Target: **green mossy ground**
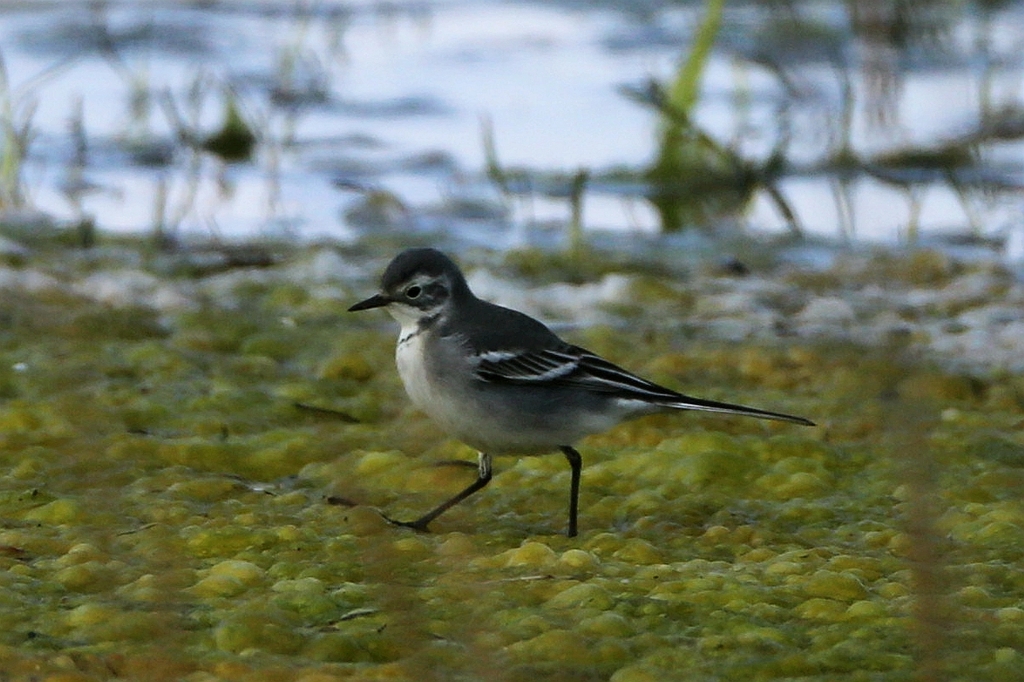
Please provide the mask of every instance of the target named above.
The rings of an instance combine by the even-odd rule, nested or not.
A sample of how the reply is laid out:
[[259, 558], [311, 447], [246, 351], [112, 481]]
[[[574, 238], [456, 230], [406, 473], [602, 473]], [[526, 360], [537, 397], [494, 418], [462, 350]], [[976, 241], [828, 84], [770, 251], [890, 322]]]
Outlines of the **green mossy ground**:
[[819, 423], [816, 428], [692, 414], [644, 419], [585, 441], [579, 538], [563, 537], [569, 476], [563, 457], [499, 458], [491, 487], [436, 521], [430, 535], [387, 526], [377, 511], [412, 518], [472, 480], [473, 468], [436, 463], [474, 457], [409, 408], [393, 367], [394, 330], [381, 314], [346, 315], [347, 296], [319, 297], [289, 283], [255, 279], [234, 291], [236, 302], [159, 315], [146, 307], [112, 308], [66, 293], [5, 290], [0, 298], [0, 664], [6, 679], [373, 680], [807, 680], [1024, 679], [1024, 440], [1024, 380], [1015, 376], [963, 377], [891, 352], [830, 344], [744, 345], [675, 336], [636, 317], [628, 330], [593, 329], [571, 335], [573, 340], [685, 392], [804, 415]]

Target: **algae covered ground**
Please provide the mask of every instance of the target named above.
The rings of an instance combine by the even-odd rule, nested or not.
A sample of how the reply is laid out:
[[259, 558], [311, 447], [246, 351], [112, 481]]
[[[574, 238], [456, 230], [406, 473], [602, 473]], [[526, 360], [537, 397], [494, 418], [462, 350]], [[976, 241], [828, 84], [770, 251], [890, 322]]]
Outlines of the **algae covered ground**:
[[[39, 252], [4, 264], [0, 300], [0, 663], [4, 679], [273, 680], [767, 680], [1024, 679], [1024, 379], [1009, 369], [953, 370], [915, 345], [915, 330], [869, 346], [823, 335], [748, 335], [738, 341], [702, 334], [682, 322], [707, 313], [695, 291], [708, 276], [631, 278], [613, 312], [623, 324], [590, 325], [564, 332], [571, 340], [684, 392], [808, 416], [817, 428], [690, 414], [643, 419], [585, 441], [579, 538], [564, 537], [569, 473], [563, 457], [498, 458], [496, 478], [485, 491], [436, 521], [429, 535], [389, 526], [378, 513], [411, 519], [472, 480], [474, 453], [445, 437], [407, 404], [392, 363], [394, 329], [383, 314], [350, 316], [343, 311], [375, 286], [359, 255], [296, 250], [256, 269], [179, 269], [123, 245], [104, 253]], [[787, 284], [824, 294], [848, 269]], [[901, 272], [902, 264], [887, 256], [869, 272]], [[939, 276], [913, 285], [944, 288], [950, 281]], [[322, 269], [358, 273], [332, 280]]]

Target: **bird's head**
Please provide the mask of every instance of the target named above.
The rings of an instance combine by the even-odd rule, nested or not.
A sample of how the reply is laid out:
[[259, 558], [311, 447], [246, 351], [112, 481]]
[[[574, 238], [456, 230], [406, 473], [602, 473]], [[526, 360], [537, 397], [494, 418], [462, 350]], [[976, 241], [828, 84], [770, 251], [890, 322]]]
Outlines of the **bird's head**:
[[436, 317], [441, 314], [452, 299], [459, 296], [471, 295], [462, 272], [454, 262], [440, 251], [430, 248], [414, 248], [403, 251], [392, 260], [385, 270], [381, 279], [380, 291], [372, 296], [351, 306], [348, 311], [358, 311], [383, 307], [404, 326], [409, 323]]

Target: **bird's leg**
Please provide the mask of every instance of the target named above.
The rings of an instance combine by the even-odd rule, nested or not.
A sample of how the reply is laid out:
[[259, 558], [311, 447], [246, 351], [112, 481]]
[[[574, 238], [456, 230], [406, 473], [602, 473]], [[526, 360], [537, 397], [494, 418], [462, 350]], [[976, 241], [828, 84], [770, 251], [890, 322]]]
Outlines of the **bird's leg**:
[[478, 476], [476, 480], [459, 493], [416, 520], [409, 522], [396, 521], [386, 516], [384, 518], [390, 523], [394, 525], [411, 528], [420, 531], [426, 531], [428, 524], [449, 509], [484, 487], [488, 484], [492, 477], [491, 457], [487, 453], [480, 452], [478, 458]]
[[561, 446], [560, 449], [563, 453], [568, 461], [571, 468], [571, 478], [569, 512], [567, 537], [575, 537], [577, 533], [578, 500], [582, 463], [581, 455], [573, 448], [569, 446]]

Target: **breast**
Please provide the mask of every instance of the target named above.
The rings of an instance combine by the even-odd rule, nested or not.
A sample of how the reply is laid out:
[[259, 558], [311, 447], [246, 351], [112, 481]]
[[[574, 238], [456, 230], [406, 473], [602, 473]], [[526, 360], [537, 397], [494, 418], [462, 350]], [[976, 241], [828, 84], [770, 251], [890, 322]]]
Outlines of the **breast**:
[[424, 343], [426, 335], [418, 328], [407, 329], [403, 327], [396, 349], [396, 366], [406, 391], [413, 403], [419, 408], [429, 413], [428, 407], [432, 400], [432, 380], [428, 373], [427, 365], [423, 360]]
[[[458, 346], [449, 339], [431, 339], [429, 334], [414, 330], [407, 334], [403, 334], [396, 349], [396, 364], [405, 389], [413, 404], [425, 413], [447, 434], [478, 449], [497, 448], [501, 440], [500, 433], [510, 427], [507, 423], [496, 423], [493, 412], [472, 386], [477, 381], [472, 374], [472, 367], [461, 359]], [[433, 341], [429, 355], [435, 361], [425, 362], [427, 346]]]
[[469, 399], [467, 384], [472, 380], [471, 369], [461, 356], [457, 346], [432, 336], [428, 331], [416, 330], [409, 334], [403, 335], [396, 349], [396, 364], [405, 389], [413, 404], [433, 419], [450, 435], [458, 437], [475, 421], [470, 415], [475, 407], [473, 400]]

